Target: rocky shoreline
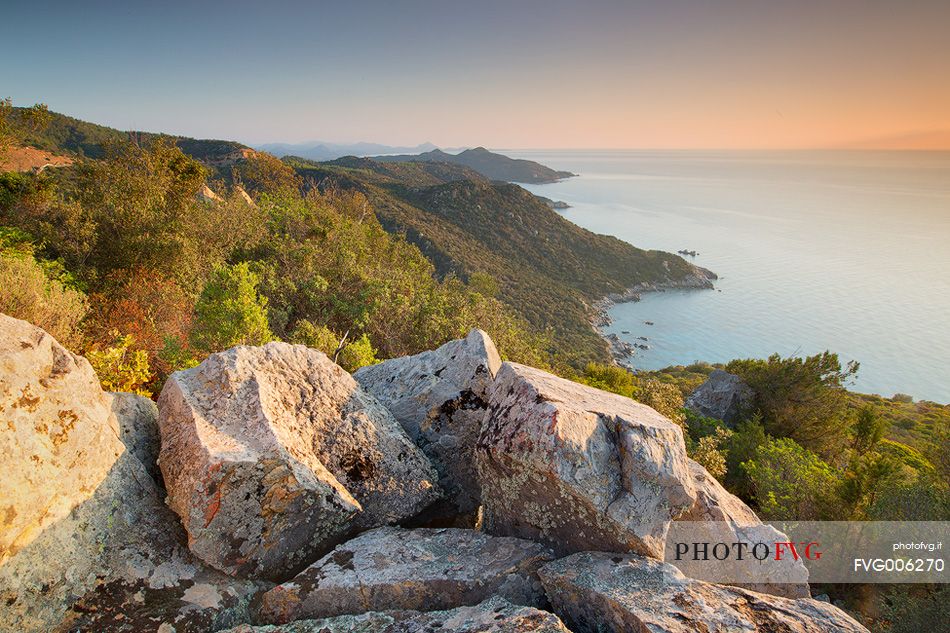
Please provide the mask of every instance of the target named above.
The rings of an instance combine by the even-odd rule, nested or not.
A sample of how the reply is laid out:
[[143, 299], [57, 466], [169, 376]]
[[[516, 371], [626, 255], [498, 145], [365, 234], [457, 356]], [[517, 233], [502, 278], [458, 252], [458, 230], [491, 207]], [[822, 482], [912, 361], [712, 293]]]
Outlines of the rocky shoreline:
[[636, 352], [637, 348], [647, 349], [649, 347], [628, 343], [613, 333], [606, 333], [602, 330], [613, 322], [608, 311], [616, 304], [640, 301], [643, 294], [653, 292], [663, 292], [667, 290], [688, 289], [714, 289], [713, 281], [719, 277], [710, 270], [694, 265], [694, 273], [677, 280], [668, 280], [660, 282], [647, 282], [634, 285], [619, 293], [612, 293], [591, 304], [592, 315], [591, 320], [591, 327], [605, 342], [612, 358], [623, 366], [628, 366], [623, 361]]

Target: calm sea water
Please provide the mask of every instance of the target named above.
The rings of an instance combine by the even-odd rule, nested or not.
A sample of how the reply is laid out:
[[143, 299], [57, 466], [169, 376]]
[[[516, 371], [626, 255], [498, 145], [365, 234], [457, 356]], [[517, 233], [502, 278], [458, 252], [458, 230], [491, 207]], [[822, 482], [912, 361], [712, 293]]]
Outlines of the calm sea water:
[[720, 362], [739, 357], [810, 354], [829, 349], [862, 364], [854, 389], [890, 396], [897, 391], [943, 403], [950, 403], [950, 152], [785, 152], [507, 151], [581, 176], [555, 184], [527, 186], [531, 191], [573, 205], [563, 213], [568, 219], [595, 232], [612, 234], [642, 248], [699, 251], [692, 261], [720, 275], [716, 290], [645, 294], [641, 302], [615, 306], [611, 331], [630, 341], [645, 335], [651, 350], [639, 351], [630, 361], [635, 367], [653, 369], [700, 360]]

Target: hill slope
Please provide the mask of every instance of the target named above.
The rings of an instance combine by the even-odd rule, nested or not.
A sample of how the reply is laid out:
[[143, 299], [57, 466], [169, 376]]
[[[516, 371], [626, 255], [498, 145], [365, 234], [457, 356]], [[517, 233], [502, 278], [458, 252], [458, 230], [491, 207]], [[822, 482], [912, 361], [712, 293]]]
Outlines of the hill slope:
[[378, 156], [373, 159], [379, 162], [438, 162], [459, 164], [470, 168], [492, 180], [527, 183], [549, 183], [576, 175], [566, 171], [557, 171], [533, 161], [521, 159], [514, 159], [479, 147], [463, 151], [458, 154], [450, 154], [438, 149], [415, 155]]
[[[48, 125], [40, 129], [34, 129], [26, 124], [22, 116], [23, 108], [16, 108], [11, 122], [18, 131], [23, 145], [30, 146], [49, 152], [53, 152], [74, 156], [83, 156], [91, 158], [103, 158], [109, 145], [123, 142], [132, 137], [145, 141], [160, 134], [141, 132], [128, 132], [80, 120], [63, 114], [52, 112]], [[187, 154], [199, 160], [212, 162], [222, 160], [239, 152], [252, 150], [243, 144], [233, 141], [194, 139], [187, 137], [168, 135], [160, 135], [172, 137], [178, 146]]]
[[473, 273], [487, 273], [498, 282], [499, 297], [518, 311], [533, 325], [552, 334], [553, 350], [577, 366], [589, 360], [608, 360], [605, 344], [591, 328], [592, 304], [606, 295], [643, 283], [671, 283], [691, 279], [698, 285], [706, 279], [702, 271], [674, 254], [639, 249], [613, 237], [595, 234], [569, 222], [528, 191], [516, 185], [468, 177], [466, 168], [407, 162], [397, 164], [351, 158], [326, 164], [295, 160], [289, 161], [310, 186], [358, 189], [369, 197], [380, 221], [389, 231], [402, 233], [436, 264], [438, 273], [469, 279]]

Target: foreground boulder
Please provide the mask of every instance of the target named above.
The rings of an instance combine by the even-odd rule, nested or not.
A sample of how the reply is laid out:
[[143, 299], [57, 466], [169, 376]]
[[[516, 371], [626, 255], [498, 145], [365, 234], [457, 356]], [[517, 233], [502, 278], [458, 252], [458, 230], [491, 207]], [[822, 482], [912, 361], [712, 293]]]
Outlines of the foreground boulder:
[[4, 475], [0, 480], [0, 563], [40, 536], [45, 529], [65, 517], [96, 490], [125, 448], [119, 438], [117, 421], [111, 410], [111, 399], [102, 391], [95, 373], [87, 361], [70, 353], [43, 330], [23, 321], [0, 314], [0, 411], [4, 425], [0, 441], [0, 453], [4, 466]]
[[359, 369], [353, 376], [363, 387], [390, 410], [409, 435], [432, 462], [439, 474], [439, 483], [453, 511], [463, 515], [474, 513], [480, 502], [474, 460], [474, 448], [487, 405], [488, 389], [501, 364], [500, 358], [491, 339], [482, 330], [473, 330], [466, 338], [449, 342], [436, 350], [394, 359]]
[[502, 598], [495, 596], [477, 605], [424, 613], [408, 611], [374, 612], [321, 619], [301, 620], [278, 626], [271, 625], [259, 626], [241, 625], [224, 633], [431, 633], [435, 631], [442, 633], [571, 633], [554, 614], [530, 607], [513, 605]]
[[159, 399], [162, 444], [159, 462], [168, 491], [168, 502], [184, 523], [192, 551], [210, 565], [229, 574], [282, 580], [301, 569], [351, 530], [388, 524], [413, 516], [439, 497], [435, 471], [387, 410], [359, 387], [352, 377], [320, 352], [300, 345], [270, 343], [261, 347], [239, 347], [211, 355], [197, 367], [171, 375]]
[[720, 420], [730, 424], [734, 423], [742, 414], [748, 412], [752, 405], [754, 397], [754, 391], [738, 376], [719, 369], [711, 371], [706, 381], [690, 394], [686, 401], [685, 406], [693, 412], [703, 416]]
[[568, 381], [539, 370], [506, 362], [497, 374], [490, 393], [489, 409], [478, 441], [476, 459], [482, 491], [484, 530], [493, 534], [517, 536], [544, 542], [560, 554], [586, 550], [633, 551], [659, 558], [663, 556], [665, 537], [670, 521], [692, 507], [696, 499], [680, 428], [653, 409], [626, 398]]
[[810, 633], [867, 633], [866, 629], [838, 608], [812, 599], [795, 600], [762, 594], [736, 587], [717, 585], [689, 579], [671, 565], [639, 556], [586, 551], [545, 565], [539, 573], [554, 610], [575, 633], [596, 633], [640, 631], [671, 633], [715, 632]]
[[[4, 477], [0, 478], [3, 553], [0, 562], [0, 631], [117, 630], [152, 631], [165, 622], [175, 622], [180, 630], [207, 630], [214, 625], [226, 626], [244, 619], [253, 587], [201, 568], [184, 546], [184, 534], [143, 464], [120, 440], [120, 429], [138, 425], [139, 421], [125, 418], [126, 408], [113, 408], [113, 398], [102, 391], [89, 362], [68, 352], [43, 330], [0, 314], [0, 452], [4, 465]], [[122, 622], [138, 622], [131, 628], [108, 625], [110, 612]], [[220, 598], [208, 601], [206, 587], [214, 587]]]
[[299, 619], [316, 618], [383, 610], [436, 610], [476, 604], [493, 595], [499, 595], [514, 603], [536, 606], [545, 600], [537, 575], [537, 568], [554, 557], [540, 544], [514, 538], [494, 537], [470, 530], [452, 528], [407, 530], [399, 528], [380, 528], [365, 533], [342, 545], [288, 582], [274, 588], [262, 596], [260, 618], [264, 622], [284, 623]]

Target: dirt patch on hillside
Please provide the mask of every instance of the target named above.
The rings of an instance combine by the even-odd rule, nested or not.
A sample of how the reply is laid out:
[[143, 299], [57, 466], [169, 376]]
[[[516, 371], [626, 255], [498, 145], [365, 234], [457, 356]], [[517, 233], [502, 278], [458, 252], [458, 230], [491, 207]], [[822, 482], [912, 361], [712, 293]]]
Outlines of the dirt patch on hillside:
[[71, 158], [57, 155], [51, 152], [41, 150], [31, 147], [12, 147], [0, 157], [0, 171], [38, 172], [48, 167], [56, 167], [69, 165], [75, 162]]

